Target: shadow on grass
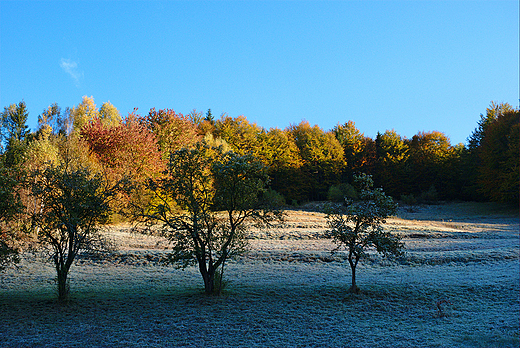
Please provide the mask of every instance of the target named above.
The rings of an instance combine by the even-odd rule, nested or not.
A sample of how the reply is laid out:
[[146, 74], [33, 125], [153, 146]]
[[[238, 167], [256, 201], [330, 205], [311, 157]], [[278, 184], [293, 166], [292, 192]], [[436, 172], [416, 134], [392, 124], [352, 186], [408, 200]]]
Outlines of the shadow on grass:
[[[482, 338], [491, 347], [495, 338], [506, 345], [518, 341], [517, 327], [511, 316], [501, 324], [501, 331], [482, 332], [482, 327], [499, 318], [515, 299], [509, 288], [475, 286], [465, 287], [451, 285], [441, 289], [427, 286], [397, 285], [390, 286], [361, 284], [361, 294], [349, 294], [347, 283], [311, 284], [248, 284], [232, 282], [222, 296], [206, 296], [202, 288], [186, 286], [173, 288], [159, 287], [148, 289], [143, 286], [137, 292], [133, 286], [117, 286], [98, 289], [94, 292], [73, 291], [68, 306], [59, 306], [54, 292], [48, 291], [17, 294], [0, 292], [0, 340], [0, 346], [207, 346], [387, 346], [470, 346], [461, 341], [461, 337]], [[436, 317], [436, 302], [447, 297], [452, 305], [449, 309], [450, 316]]]

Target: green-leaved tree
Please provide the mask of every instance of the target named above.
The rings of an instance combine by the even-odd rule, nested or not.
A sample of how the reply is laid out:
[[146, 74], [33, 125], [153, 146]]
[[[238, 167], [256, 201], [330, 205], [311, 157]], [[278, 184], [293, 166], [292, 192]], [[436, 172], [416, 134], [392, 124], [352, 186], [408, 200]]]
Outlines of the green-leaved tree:
[[107, 221], [110, 210], [110, 200], [116, 196], [116, 187], [108, 188], [101, 174], [95, 174], [90, 170], [83, 167], [75, 168], [68, 161], [57, 166], [50, 164], [45, 169], [37, 169], [33, 171], [30, 183], [32, 194], [41, 208], [33, 213], [32, 219], [38, 235], [38, 241], [48, 252], [57, 272], [58, 290], [58, 299], [62, 302], [68, 299], [69, 289], [67, 280], [71, 266], [80, 252], [87, 253], [96, 253], [107, 249], [107, 241], [100, 233], [99, 224]]
[[206, 294], [220, 293], [223, 268], [227, 259], [244, 251], [246, 246], [245, 227], [248, 222], [255, 222], [261, 224], [269, 224], [275, 217], [280, 217], [280, 213], [272, 210], [265, 204], [266, 190], [268, 179], [266, 169], [259, 161], [248, 155], [240, 156], [233, 153], [223, 154], [219, 151], [199, 144], [195, 149], [182, 149], [173, 153], [169, 165], [169, 176], [149, 181], [148, 186], [155, 195], [146, 211], [142, 212], [142, 216], [152, 224], [159, 222], [162, 226], [162, 232], [172, 243], [173, 251], [169, 260], [183, 267], [193, 264], [197, 265], [203, 279]]
[[336, 250], [343, 248], [348, 252], [348, 260], [351, 268], [352, 282], [349, 292], [356, 293], [360, 291], [356, 284], [356, 269], [358, 262], [367, 256], [367, 251], [372, 248], [385, 256], [389, 254], [400, 255], [404, 246], [399, 237], [383, 230], [382, 225], [386, 222], [386, 218], [396, 212], [397, 204], [379, 188], [373, 188], [373, 181], [371, 176], [364, 174], [354, 175], [354, 184], [357, 189], [359, 201], [346, 200], [344, 205], [329, 206], [327, 213], [328, 234], [338, 246]]
[[23, 100], [18, 104], [12, 104], [8, 107], [4, 107], [4, 111], [0, 115], [0, 160], [4, 163], [6, 167], [15, 167], [21, 164], [25, 153], [30, 136], [30, 132], [26, 123], [28, 118], [28, 110], [25, 102]]

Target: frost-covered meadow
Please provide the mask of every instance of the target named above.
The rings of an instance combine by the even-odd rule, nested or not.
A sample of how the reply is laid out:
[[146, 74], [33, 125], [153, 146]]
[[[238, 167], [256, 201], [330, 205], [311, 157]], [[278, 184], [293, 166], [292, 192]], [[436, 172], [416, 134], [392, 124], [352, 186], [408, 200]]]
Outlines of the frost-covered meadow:
[[227, 264], [225, 274], [227, 286], [222, 297], [208, 297], [203, 294], [202, 280], [195, 267], [182, 270], [160, 264], [168, 244], [160, 238], [129, 233], [128, 226], [113, 226], [108, 232], [120, 249], [108, 259], [96, 261], [80, 260], [71, 268], [71, 300], [68, 306], [59, 306], [56, 301], [55, 272], [51, 264], [42, 262], [37, 256], [25, 255], [21, 263], [4, 271], [0, 283], [0, 347], [112, 346], [131, 347], [198, 346], [283, 347], [287, 346], [360, 347], [518, 347], [520, 326], [519, 233], [518, 213], [505, 211], [489, 204], [460, 203], [420, 207], [412, 211], [401, 208], [397, 217], [391, 218], [385, 228], [402, 235], [406, 246], [406, 256], [388, 261], [375, 255], [358, 266], [358, 285], [362, 290], [361, 295], [347, 295], [351, 272], [343, 253], [330, 254], [335, 245], [321, 237], [326, 228], [325, 216], [311, 209], [290, 211], [284, 226], [266, 231], [250, 231], [251, 252]]

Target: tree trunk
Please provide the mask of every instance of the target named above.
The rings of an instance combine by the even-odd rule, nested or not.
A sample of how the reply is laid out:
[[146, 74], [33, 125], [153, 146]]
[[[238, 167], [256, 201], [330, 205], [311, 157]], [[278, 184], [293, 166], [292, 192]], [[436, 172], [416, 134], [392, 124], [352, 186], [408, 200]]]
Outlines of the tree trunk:
[[205, 293], [208, 295], [212, 295], [214, 291], [215, 286], [214, 282], [215, 278], [214, 273], [213, 271], [211, 275], [209, 271], [208, 273], [207, 271], [206, 276], [203, 276], [205, 288]]
[[215, 287], [215, 271], [212, 267], [206, 268], [205, 262], [201, 264], [199, 260], [199, 269], [202, 276], [204, 282], [205, 292], [208, 295], [213, 294]]
[[351, 267], [351, 276], [352, 284], [349, 290], [350, 293], [358, 294], [360, 291], [356, 284], [356, 268], [358, 259], [357, 257], [355, 261], [353, 261], [351, 256], [349, 256], [349, 263]]
[[58, 265], [57, 267], [58, 289], [58, 298], [59, 302], [66, 302], [68, 299], [69, 291], [69, 287], [67, 282], [68, 274], [68, 269], [62, 268], [61, 269]]

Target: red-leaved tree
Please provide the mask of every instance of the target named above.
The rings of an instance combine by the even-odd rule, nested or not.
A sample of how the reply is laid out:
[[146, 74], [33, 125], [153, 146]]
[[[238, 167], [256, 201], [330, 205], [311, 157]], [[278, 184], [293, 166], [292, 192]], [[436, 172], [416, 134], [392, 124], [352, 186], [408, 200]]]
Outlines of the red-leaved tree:
[[122, 121], [120, 125], [109, 127], [103, 124], [99, 119], [95, 119], [84, 126], [81, 132], [82, 139], [88, 143], [89, 148], [104, 168], [110, 183], [114, 183], [126, 178], [132, 181], [135, 187], [131, 194], [121, 198], [117, 201], [125, 207], [132, 201], [132, 206], [145, 206], [150, 198], [144, 190], [142, 184], [149, 178], [159, 177], [165, 169], [165, 161], [161, 157], [158, 144], [155, 136], [147, 126], [145, 120], [133, 111]]
[[90, 149], [96, 156], [100, 162], [114, 178], [120, 179], [124, 176], [130, 176], [136, 181], [141, 182], [148, 177], [152, 177], [156, 176], [163, 171], [165, 167], [159, 151], [159, 147], [155, 135], [147, 128], [144, 118], [134, 112], [127, 116], [120, 125], [113, 127], [108, 127], [103, 125], [100, 119], [93, 120], [82, 129], [81, 134], [82, 138], [88, 143]]

